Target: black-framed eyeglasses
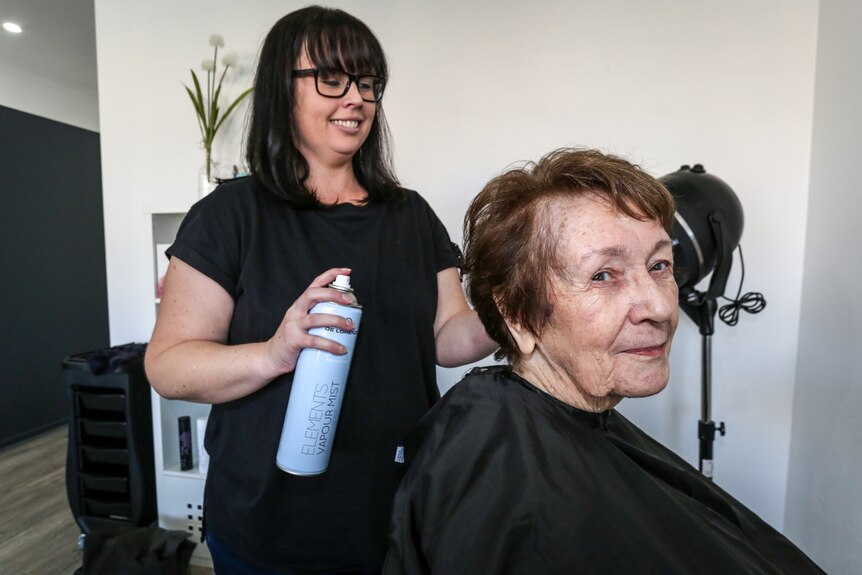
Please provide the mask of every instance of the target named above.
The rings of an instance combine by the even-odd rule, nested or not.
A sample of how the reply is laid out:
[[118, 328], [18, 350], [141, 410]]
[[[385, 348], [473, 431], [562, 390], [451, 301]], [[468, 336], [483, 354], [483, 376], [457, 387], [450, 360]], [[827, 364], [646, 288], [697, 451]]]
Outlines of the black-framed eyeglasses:
[[317, 91], [321, 96], [332, 98], [339, 98], [345, 95], [354, 83], [357, 87], [361, 98], [367, 102], [379, 102], [382, 98], [386, 83], [386, 78], [373, 75], [354, 75], [338, 70], [327, 70], [314, 68], [293, 70], [291, 74], [292, 78], [305, 77], [314, 77]]

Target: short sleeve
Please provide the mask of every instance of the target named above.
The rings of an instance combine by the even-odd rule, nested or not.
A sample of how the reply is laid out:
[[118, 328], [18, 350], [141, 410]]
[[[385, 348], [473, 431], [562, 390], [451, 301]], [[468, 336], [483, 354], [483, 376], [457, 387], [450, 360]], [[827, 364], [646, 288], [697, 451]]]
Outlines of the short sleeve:
[[243, 242], [242, 231], [245, 227], [242, 220], [249, 218], [248, 202], [244, 202], [241, 190], [231, 189], [221, 186], [193, 206], [189, 211], [181, 224], [174, 242], [166, 252], [169, 257], [177, 257], [219, 284], [233, 298], [237, 298], [237, 285], [241, 262], [241, 251]]
[[461, 267], [460, 249], [457, 244], [453, 243], [445, 227], [428, 203], [422, 197], [421, 200], [429, 222], [435, 257], [436, 271], [439, 272], [452, 267]]

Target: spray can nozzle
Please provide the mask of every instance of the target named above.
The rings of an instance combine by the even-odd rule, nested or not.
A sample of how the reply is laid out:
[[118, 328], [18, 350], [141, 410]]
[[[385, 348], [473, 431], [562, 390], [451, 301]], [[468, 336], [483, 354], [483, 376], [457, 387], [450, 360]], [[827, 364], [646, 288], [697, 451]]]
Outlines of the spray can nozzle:
[[351, 289], [350, 282], [350, 275], [341, 275], [339, 274], [331, 285], [333, 288], [347, 291]]

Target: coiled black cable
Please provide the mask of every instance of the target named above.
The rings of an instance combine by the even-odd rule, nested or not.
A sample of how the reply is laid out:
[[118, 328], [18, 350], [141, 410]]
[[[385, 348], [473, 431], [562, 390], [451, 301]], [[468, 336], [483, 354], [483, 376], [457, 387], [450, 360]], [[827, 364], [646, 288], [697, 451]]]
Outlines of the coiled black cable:
[[742, 289], [745, 273], [744, 259], [741, 245], [738, 246], [740, 260], [741, 274], [738, 291], [736, 297], [732, 299], [722, 295], [721, 297], [730, 302], [720, 307], [718, 313], [720, 319], [729, 326], [735, 326], [738, 322], [740, 309], [752, 314], [760, 313], [766, 306], [766, 301], [764, 296], [759, 292], [748, 292], [740, 297]]

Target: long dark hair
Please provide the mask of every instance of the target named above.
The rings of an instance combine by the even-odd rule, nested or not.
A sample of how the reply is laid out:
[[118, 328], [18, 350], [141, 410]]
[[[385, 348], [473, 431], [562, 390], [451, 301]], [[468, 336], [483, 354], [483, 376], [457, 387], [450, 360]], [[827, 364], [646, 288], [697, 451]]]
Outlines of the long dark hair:
[[[298, 136], [295, 115], [295, 89], [291, 77], [292, 68], [305, 50], [316, 68], [339, 69], [353, 73], [370, 73], [388, 78], [388, 67], [382, 47], [376, 37], [364, 23], [342, 10], [315, 6], [311, 6], [286, 14], [272, 27], [262, 46], [256, 73], [246, 151], [246, 160], [253, 176], [271, 193], [299, 207], [321, 206], [314, 192], [305, 186], [310, 173], [308, 163], [294, 144]], [[394, 174], [389, 149], [389, 133], [381, 102], [377, 103], [376, 114], [366, 141], [352, 159], [354, 173], [359, 183], [368, 193], [368, 202], [383, 201], [398, 198], [403, 193]]]

